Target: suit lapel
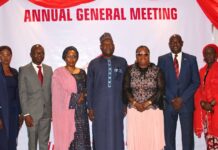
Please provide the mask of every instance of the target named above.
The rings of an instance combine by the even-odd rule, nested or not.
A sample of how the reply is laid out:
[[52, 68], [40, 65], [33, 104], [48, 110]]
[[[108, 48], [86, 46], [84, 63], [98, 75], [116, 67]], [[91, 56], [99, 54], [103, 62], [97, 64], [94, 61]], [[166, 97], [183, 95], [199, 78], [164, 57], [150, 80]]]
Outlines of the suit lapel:
[[39, 81], [37, 73], [32, 64], [31, 62], [29, 66], [30, 75], [33, 79], [33, 82], [37, 83], [35, 84], [41, 87], [40, 81]]
[[46, 66], [42, 64], [43, 70], [43, 83], [42, 87], [44, 87], [46, 84], [47, 79], [48, 75], [47, 76], [48, 71], [47, 73], [47, 67]]
[[182, 53], [181, 66], [180, 70], [179, 79], [181, 79], [185, 73], [185, 68], [188, 68], [186, 67], [187, 63], [187, 59], [184, 53]]
[[172, 74], [174, 79], [177, 79], [174, 67], [172, 54], [170, 52], [167, 57], [169, 58], [166, 60], [170, 60], [168, 61], [168, 65], [166, 65], [170, 68], [168, 68], [170, 72], [170, 74]]

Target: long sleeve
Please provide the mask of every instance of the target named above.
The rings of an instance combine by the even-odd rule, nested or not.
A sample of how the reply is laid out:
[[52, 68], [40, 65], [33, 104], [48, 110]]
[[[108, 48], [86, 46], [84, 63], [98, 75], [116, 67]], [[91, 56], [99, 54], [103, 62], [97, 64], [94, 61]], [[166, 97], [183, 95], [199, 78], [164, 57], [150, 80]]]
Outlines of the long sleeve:
[[[20, 102], [19, 92], [19, 88], [17, 86], [16, 93], [16, 106], [18, 110], [18, 113], [21, 114], [22, 114]], [[12, 68], [11, 67], [12, 71], [12, 72], [15, 77], [17, 82], [18, 82], [18, 73], [16, 69]]]
[[94, 72], [93, 67], [91, 62], [88, 67], [87, 80], [87, 97], [88, 109], [92, 109], [93, 108], [94, 94]]
[[128, 101], [133, 101], [134, 99], [132, 93], [132, 91], [130, 85], [131, 78], [130, 73], [130, 66], [126, 71], [124, 77], [123, 88], [124, 100], [124, 104], [126, 104], [126, 105], [130, 102]]
[[165, 85], [163, 75], [161, 71], [159, 70], [157, 78], [157, 90], [156, 94], [149, 99], [150, 100], [151, 100], [153, 104], [157, 105], [158, 107], [163, 108], [163, 101], [164, 89]]
[[190, 96], [191, 98], [194, 94], [200, 83], [200, 79], [199, 74], [197, 62], [195, 57], [194, 59], [191, 66], [192, 75], [191, 78], [191, 82], [190, 84], [182, 94], [181, 96], [183, 101], [184, 102], [185, 102], [190, 99]]
[[[168, 69], [164, 67], [166, 66], [165, 62], [166, 61], [168, 60], [165, 60], [163, 56], [162, 56], [158, 58], [158, 65], [157, 65], [161, 70], [163, 78], [165, 75], [165, 80], [166, 78], [165, 69]], [[175, 96], [171, 93], [173, 93], [170, 88], [169, 89], [166, 85], [165, 88], [165, 96], [169, 98], [167, 98], [165, 99], [169, 102], [167, 103], [171, 103], [171, 100], [175, 98]]]
[[18, 83], [19, 93], [20, 99], [20, 103], [22, 110], [22, 111], [24, 115], [30, 113], [26, 110], [28, 109], [28, 105], [26, 104], [28, 104], [27, 99], [28, 101], [27, 97], [28, 99], [27, 92], [27, 87], [25, 81], [25, 75], [21, 67], [19, 70]]

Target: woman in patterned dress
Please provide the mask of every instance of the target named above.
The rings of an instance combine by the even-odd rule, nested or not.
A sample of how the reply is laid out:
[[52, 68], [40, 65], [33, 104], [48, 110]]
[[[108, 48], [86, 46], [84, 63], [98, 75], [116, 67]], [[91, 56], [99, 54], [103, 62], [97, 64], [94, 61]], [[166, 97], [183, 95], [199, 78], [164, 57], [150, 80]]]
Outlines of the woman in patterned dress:
[[207, 148], [207, 150], [217, 150], [218, 148], [218, 64], [217, 60], [218, 54], [218, 47], [214, 44], [209, 44], [204, 47], [203, 51], [204, 61], [206, 62], [205, 66], [200, 69], [200, 85], [198, 89], [195, 94], [195, 101], [194, 122], [194, 131], [196, 135], [200, 138], [201, 137], [201, 133], [204, 131]]
[[[63, 58], [67, 66], [56, 69], [53, 75], [52, 81], [53, 101], [52, 106], [53, 104], [53, 114], [54, 132], [55, 146], [55, 150], [91, 150], [90, 141], [89, 125], [87, 113], [86, 94], [86, 75], [85, 71], [75, 66], [77, 61], [79, 57], [79, 54], [76, 48], [72, 46], [68, 46], [63, 52], [62, 58]], [[60, 107], [65, 106], [62, 108]]]
[[127, 98], [128, 102], [127, 119], [127, 144], [128, 150], [162, 150], [165, 144], [164, 139], [164, 127], [163, 114], [162, 110], [163, 104], [162, 98], [164, 90], [164, 83], [162, 75], [159, 68], [157, 66], [150, 62], [150, 52], [147, 46], [139, 46], [136, 50], [136, 63], [128, 67], [127, 71], [125, 75], [124, 84], [124, 93]]

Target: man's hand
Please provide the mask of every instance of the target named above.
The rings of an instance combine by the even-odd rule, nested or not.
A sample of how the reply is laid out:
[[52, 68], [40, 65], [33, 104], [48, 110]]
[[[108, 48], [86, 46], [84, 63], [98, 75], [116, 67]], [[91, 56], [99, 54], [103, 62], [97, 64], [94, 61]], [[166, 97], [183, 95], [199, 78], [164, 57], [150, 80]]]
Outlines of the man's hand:
[[33, 127], [33, 117], [32, 119], [31, 115], [28, 115], [24, 117], [25, 121], [27, 127]]
[[88, 112], [88, 116], [91, 121], [93, 121], [95, 116], [94, 115], [94, 110], [93, 109], [89, 109]]
[[183, 104], [183, 102], [181, 98], [182, 97], [176, 97], [176, 98], [172, 100], [172, 105], [175, 110], [178, 111], [180, 110]]
[[3, 121], [0, 117], [0, 130], [4, 128]]

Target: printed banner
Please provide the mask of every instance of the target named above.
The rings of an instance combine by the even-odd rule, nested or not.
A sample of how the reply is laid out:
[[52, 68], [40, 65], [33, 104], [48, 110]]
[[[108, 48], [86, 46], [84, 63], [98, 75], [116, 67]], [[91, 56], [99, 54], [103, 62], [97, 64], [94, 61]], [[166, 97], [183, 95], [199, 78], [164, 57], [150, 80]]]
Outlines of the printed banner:
[[[7, 45], [11, 47], [13, 51], [12, 67], [18, 68], [30, 62], [30, 49], [33, 44], [39, 43], [45, 47], [45, 58], [44, 63], [51, 65], [54, 69], [65, 64], [61, 56], [65, 47], [72, 45], [78, 49], [80, 57], [77, 66], [86, 69], [90, 61], [101, 53], [99, 46], [100, 45], [99, 38], [104, 32], [110, 32], [114, 40], [115, 46], [115, 55], [121, 56], [127, 59], [128, 63], [131, 64], [135, 62], [135, 51], [138, 46], [143, 45], [148, 46], [151, 52], [151, 61], [156, 64], [158, 56], [169, 52], [168, 42], [171, 35], [176, 33], [181, 35], [184, 42], [183, 51], [197, 56], [199, 65], [202, 66], [203, 60], [201, 53], [202, 47], [207, 43], [212, 42], [211, 24], [201, 9], [196, 1], [184, 0], [94, 0], [42, 0], [0, 0], [0, 45]], [[27, 149], [27, 135], [25, 126], [24, 124], [19, 135], [18, 143], [18, 149], [21, 150]], [[49, 147], [52, 148], [52, 139]], [[182, 137], [178, 136], [179, 140]]]

